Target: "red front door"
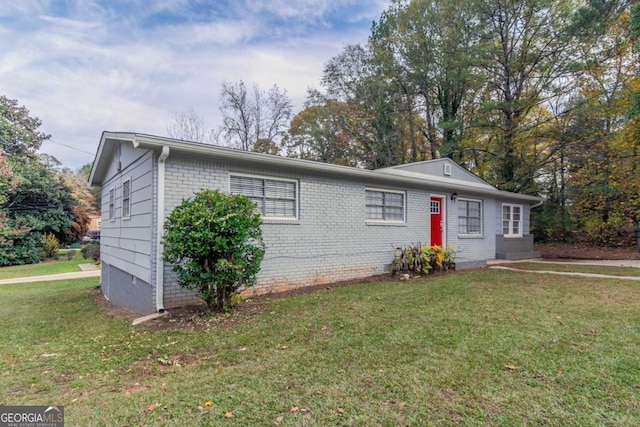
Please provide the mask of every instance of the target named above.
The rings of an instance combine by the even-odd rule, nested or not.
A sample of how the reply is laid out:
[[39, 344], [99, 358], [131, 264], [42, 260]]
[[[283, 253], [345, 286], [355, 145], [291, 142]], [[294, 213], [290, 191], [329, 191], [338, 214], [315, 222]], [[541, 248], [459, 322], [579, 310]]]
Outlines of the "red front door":
[[443, 220], [442, 207], [443, 199], [436, 197], [431, 197], [430, 204], [430, 214], [431, 236], [431, 245], [443, 246], [443, 231], [444, 225]]

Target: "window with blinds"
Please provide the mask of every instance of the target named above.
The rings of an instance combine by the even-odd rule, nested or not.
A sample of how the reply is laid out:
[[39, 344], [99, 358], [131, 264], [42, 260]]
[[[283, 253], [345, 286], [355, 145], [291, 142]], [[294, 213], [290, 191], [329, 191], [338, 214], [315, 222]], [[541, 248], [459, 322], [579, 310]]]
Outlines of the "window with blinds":
[[482, 205], [480, 201], [458, 199], [458, 233], [461, 234], [482, 235]]
[[257, 208], [261, 215], [266, 218], [274, 218], [297, 219], [298, 215], [297, 209], [298, 203], [297, 182], [289, 180], [279, 180], [259, 177], [239, 175], [231, 175], [230, 180], [230, 192], [233, 194], [240, 194], [248, 197], [257, 204]]
[[402, 192], [396, 192], [370, 189], [366, 189], [366, 219], [375, 221], [405, 222], [405, 194]]

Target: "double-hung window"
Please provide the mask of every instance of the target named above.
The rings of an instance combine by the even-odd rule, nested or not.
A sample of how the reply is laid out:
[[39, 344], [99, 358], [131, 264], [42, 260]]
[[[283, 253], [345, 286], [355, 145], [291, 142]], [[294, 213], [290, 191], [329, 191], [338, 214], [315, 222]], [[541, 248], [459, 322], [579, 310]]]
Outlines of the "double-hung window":
[[131, 179], [126, 179], [128, 180], [123, 181], [122, 188], [122, 215], [123, 219], [130, 219], [131, 213]]
[[287, 219], [297, 219], [298, 215], [298, 200], [297, 181], [240, 175], [231, 175], [230, 180], [230, 192], [233, 194], [240, 194], [248, 197], [257, 204], [257, 210], [264, 218]]
[[109, 191], [108, 206], [109, 220], [114, 221], [115, 219], [115, 188], [111, 188]]
[[502, 231], [504, 237], [522, 237], [522, 205], [506, 204], [502, 204]]
[[405, 192], [392, 191], [372, 189], [366, 189], [366, 219], [373, 221], [405, 222]]
[[472, 200], [458, 199], [458, 233], [465, 235], [482, 235], [482, 201]]

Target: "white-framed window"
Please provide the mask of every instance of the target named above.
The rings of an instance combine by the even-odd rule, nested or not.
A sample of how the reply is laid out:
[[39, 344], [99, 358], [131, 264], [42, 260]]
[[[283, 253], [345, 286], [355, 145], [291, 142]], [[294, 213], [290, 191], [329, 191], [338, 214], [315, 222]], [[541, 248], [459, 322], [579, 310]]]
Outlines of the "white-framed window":
[[298, 183], [294, 180], [269, 178], [257, 176], [241, 175], [230, 175], [230, 192], [233, 194], [240, 194], [248, 197], [257, 204], [258, 211], [264, 218], [287, 219], [298, 219]]
[[400, 191], [396, 191], [377, 189], [365, 189], [366, 199], [366, 219], [373, 221], [398, 222], [405, 222], [405, 193]]
[[111, 188], [109, 191], [108, 206], [109, 221], [114, 221], [115, 219], [115, 188]]
[[130, 219], [131, 213], [131, 179], [129, 178], [124, 180], [122, 184], [122, 215], [123, 219]]
[[464, 199], [458, 199], [457, 203], [458, 207], [458, 233], [466, 235], [482, 235], [482, 203], [480, 200]]
[[508, 204], [502, 204], [502, 231], [504, 237], [522, 237], [523, 233], [522, 226], [522, 213], [523, 209], [522, 205]]
[[443, 174], [447, 176], [450, 176], [452, 172], [452, 169], [451, 164], [447, 163], [444, 163], [443, 170]]
[[431, 200], [430, 203], [430, 213], [435, 214], [440, 214], [440, 200]]

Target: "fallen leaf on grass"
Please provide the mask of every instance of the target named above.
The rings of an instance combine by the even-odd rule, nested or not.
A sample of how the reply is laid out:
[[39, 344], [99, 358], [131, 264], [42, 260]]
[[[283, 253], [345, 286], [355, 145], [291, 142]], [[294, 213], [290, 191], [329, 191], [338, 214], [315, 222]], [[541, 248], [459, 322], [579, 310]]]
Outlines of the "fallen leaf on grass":
[[505, 365], [504, 367], [509, 370], [516, 370], [517, 368], [513, 365]]
[[233, 417], [234, 416], [232, 412], [226, 412], [224, 415], [225, 418], [229, 419]]
[[564, 373], [563, 370], [559, 369], [558, 369], [556, 373], [559, 375], [562, 375]]
[[202, 405], [198, 405], [197, 408], [198, 411], [203, 411], [204, 407]]
[[340, 414], [345, 414], [345, 410], [342, 408], [338, 408], [337, 411]]
[[282, 416], [278, 416], [273, 422], [273, 423], [275, 426], [279, 426], [284, 421], [284, 417]]
[[291, 407], [290, 412], [295, 413], [299, 412], [300, 408], [299, 410], [299, 407], [295, 406], [293, 407]]
[[156, 406], [155, 404], [153, 404], [149, 405], [146, 409], [147, 414], [148, 413], [152, 413], [155, 410]]
[[204, 404], [204, 405], [209, 407], [213, 405], [213, 402], [211, 401], [206, 401]]

